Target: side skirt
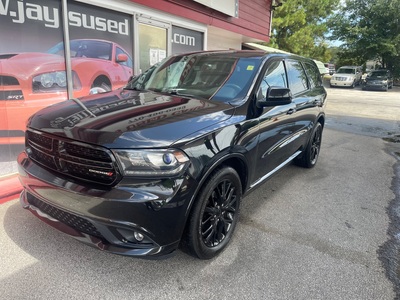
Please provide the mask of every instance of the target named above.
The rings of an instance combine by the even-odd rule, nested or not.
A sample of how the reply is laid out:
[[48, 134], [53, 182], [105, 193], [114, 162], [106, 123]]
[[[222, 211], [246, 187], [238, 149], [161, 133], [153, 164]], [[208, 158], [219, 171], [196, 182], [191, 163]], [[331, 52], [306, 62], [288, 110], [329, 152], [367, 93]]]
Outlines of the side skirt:
[[278, 171], [289, 163], [299, 155], [303, 152], [299, 150], [299, 151], [296, 152], [285, 161], [278, 166], [274, 169], [250, 185], [250, 189], [249, 190], [253, 189], [256, 186], [264, 181]]

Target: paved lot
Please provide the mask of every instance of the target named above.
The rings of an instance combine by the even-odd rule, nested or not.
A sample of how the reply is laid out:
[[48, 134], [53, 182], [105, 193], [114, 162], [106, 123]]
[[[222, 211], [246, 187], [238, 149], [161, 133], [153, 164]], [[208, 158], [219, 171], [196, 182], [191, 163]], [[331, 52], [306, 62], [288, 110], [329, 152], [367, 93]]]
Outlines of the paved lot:
[[0, 206], [0, 283], [1, 297], [7, 299], [259, 299], [395, 299], [396, 276], [386, 277], [390, 272], [396, 274], [391, 268], [396, 262], [392, 256], [396, 255], [393, 238], [396, 232], [390, 208], [395, 205], [394, 167], [400, 156], [399, 144], [395, 143], [400, 126], [400, 89], [383, 93], [328, 88], [329, 93], [327, 111], [329, 117], [324, 134], [322, 152], [317, 166], [309, 171], [290, 165], [243, 200], [241, 217], [236, 234], [229, 248], [216, 259], [201, 262], [178, 251], [174, 257], [165, 260], [151, 261], [113, 255], [98, 251], [60, 234], [22, 209], [16, 199]]

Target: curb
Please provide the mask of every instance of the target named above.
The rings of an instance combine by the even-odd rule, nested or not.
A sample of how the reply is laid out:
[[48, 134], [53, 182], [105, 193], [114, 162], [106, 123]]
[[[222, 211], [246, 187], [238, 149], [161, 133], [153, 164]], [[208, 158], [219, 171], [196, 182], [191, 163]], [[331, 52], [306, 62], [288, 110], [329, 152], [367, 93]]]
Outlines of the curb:
[[19, 194], [22, 190], [22, 186], [18, 178], [18, 174], [13, 175], [2, 179], [0, 177], [0, 204], [2, 204], [6, 202], [14, 199], [18, 197]]

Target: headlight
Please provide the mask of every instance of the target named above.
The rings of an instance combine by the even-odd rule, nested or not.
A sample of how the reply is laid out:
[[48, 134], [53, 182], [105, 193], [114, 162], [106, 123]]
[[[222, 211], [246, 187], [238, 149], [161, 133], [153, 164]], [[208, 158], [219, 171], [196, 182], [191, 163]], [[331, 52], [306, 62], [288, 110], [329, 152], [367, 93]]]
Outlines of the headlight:
[[[67, 84], [66, 71], [57, 71], [55, 72], [44, 73], [34, 77], [32, 82], [33, 86], [33, 92], [50, 92], [65, 91]], [[74, 90], [81, 89], [81, 84], [77, 75], [73, 70], [73, 86]]]
[[177, 175], [183, 171], [189, 163], [189, 159], [183, 151], [172, 149], [167, 150], [113, 150], [114, 153], [121, 165], [124, 175], [129, 176], [133, 176], [156, 177], [154, 176], [168, 177]]
[[50, 91], [65, 90], [66, 88], [66, 75], [65, 71], [60, 71], [56, 72], [51, 72], [38, 75], [33, 78], [33, 90], [34, 92], [45, 91]]
[[66, 76], [65, 72], [56, 72], [55, 77], [55, 82], [56, 82], [58, 86], [63, 87], [65, 87], [67, 85]]
[[40, 82], [43, 87], [47, 88], [51, 88], [53, 86], [55, 79], [55, 75], [54, 77], [52, 73], [48, 73], [40, 76]]

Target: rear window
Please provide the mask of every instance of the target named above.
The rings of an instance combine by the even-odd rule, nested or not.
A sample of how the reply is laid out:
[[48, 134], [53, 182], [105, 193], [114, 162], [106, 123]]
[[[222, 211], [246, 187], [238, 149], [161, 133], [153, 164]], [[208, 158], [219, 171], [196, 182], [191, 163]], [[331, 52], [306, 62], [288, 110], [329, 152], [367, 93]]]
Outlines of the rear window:
[[308, 63], [304, 63], [304, 66], [306, 70], [306, 72], [309, 78], [310, 86], [312, 88], [322, 85], [321, 75], [320, 77], [319, 72], [319, 71], [315, 65]]
[[299, 94], [307, 90], [308, 90], [308, 84], [307, 77], [303, 68], [300, 62], [296, 61], [288, 61], [287, 64], [287, 72], [289, 84], [289, 87], [294, 95]]

